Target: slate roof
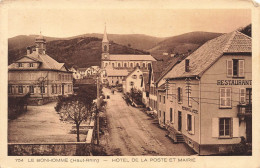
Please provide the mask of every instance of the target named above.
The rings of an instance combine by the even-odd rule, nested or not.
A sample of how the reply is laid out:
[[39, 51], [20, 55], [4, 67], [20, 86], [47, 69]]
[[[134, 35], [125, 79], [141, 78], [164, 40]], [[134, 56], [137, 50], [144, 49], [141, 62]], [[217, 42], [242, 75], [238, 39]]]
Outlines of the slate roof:
[[123, 54], [111, 54], [110, 56], [110, 60], [122, 61], [126, 60], [127, 61], [131, 60], [134, 61], [156, 61], [155, 58], [150, 55], [139, 55]]
[[202, 75], [211, 65], [215, 63], [215, 61], [223, 55], [223, 54], [228, 53], [228, 54], [232, 53], [236, 54], [237, 53], [251, 53], [252, 50], [251, 45], [252, 47], [252, 42], [250, 37], [240, 32], [236, 31], [230, 33], [222, 35], [218, 37], [207, 42], [185, 59], [190, 59], [190, 70], [189, 72], [185, 72], [185, 60], [175, 66], [165, 77], [166, 78], [174, 78], [189, 77], [202, 76]]
[[129, 72], [127, 70], [123, 69], [108, 69], [106, 70], [107, 76], [127, 76]]
[[157, 62], [152, 62], [152, 66], [154, 78], [154, 81], [157, 81], [161, 74], [164, 70], [166, 66], [167, 62], [163, 61], [155, 61]]

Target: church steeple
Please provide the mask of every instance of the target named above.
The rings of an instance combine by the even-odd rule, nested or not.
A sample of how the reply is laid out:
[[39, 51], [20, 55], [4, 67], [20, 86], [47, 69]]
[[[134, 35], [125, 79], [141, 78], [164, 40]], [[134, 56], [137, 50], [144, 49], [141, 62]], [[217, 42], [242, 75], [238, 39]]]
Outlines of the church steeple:
[[108, 55], [109, 53], [109, 41], [107, 35], [106, 28], [106, 24], [105, 27], [102, 43], [102, 53]]
[[102, 42], [106, 42], [105, 43], [109, 42], [107, 37], [106, 26], [105, 24], [105, 28]]

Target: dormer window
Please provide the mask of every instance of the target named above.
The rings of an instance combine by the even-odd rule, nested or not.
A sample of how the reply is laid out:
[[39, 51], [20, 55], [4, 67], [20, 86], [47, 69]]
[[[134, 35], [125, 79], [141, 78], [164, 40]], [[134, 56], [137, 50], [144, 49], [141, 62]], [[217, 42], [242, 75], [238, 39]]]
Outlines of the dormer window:
[[23, 67], [23, 64], [22, 63], [18, 63], [18, 67]]

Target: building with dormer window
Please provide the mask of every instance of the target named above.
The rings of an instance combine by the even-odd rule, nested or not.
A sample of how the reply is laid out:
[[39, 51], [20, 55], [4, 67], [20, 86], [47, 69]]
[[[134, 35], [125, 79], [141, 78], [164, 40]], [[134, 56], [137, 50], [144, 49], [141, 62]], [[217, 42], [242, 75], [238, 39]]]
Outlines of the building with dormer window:
[[[207, 42], [184, 60], [172, 68], [164, 77], [166, 79], [165, 86], [165, 93], [166, 97], [165, 108], [165, 114], [159, 116], [159, 119], [169, 132], [169, 136], [173, 138], [175, 142], [181, 142], [185, 141], [188, 145], [201, 155], [218, 154], [229, 153], [235, 150], [236, 145], [244, 139], [249, 146], [252, 142], [252, 42], [251, 38], [241, 32], [235, 31], [218, 37]], [[157, 86], [160, 88], [163, 84]]]
[[36, 38], [35, 42], [36, 46], [33, 48], [27, 47], [27, 54], [22, 56], [8, 66], [8, 95], [12, 97], [18, 97], [23, 96], [30, 93], [30, 100], [35, 103], [40, 104], [55, 98], [60, 95], [64, 95], [65, 96], [73, 93], [73, 82], [72, 72], [65, 67], [64, 63], [60, 63], [55, 60], [46, 54], [46, 41], [42, 35], [41, 35]]

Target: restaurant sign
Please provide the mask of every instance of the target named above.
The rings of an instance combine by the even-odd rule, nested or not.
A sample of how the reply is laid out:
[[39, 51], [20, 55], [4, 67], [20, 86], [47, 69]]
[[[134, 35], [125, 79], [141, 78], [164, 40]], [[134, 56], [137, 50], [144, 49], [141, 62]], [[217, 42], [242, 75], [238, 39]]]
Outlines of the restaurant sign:
[[252, 85], [252, 80], [217, 80], [217, 85]]
[[193, 109], [189, 107], [182, 106], [182, 110], [188, 111], [193, 113], [198, 114], [198, 110]]

